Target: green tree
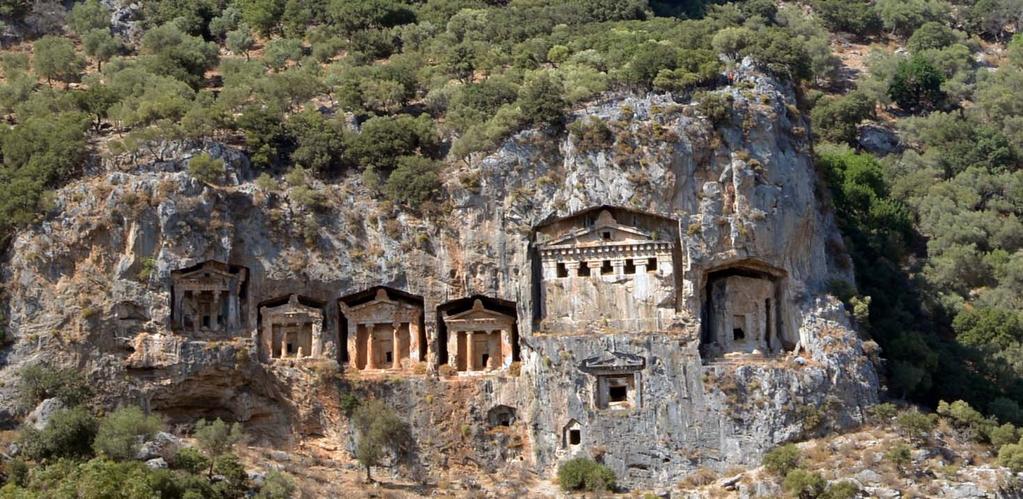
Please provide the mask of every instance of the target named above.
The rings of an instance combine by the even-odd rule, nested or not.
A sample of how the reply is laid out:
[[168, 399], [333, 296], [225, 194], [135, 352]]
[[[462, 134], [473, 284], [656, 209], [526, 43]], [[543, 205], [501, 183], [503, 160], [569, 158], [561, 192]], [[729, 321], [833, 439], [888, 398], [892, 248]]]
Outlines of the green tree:
[[221, 159], [212, 158], [209, 154], [203, 152], [192, 157], [188, 163], [188, 170], [190, 175], [200, 181], [209, 184], [215, 184], [222, 179], [226, 173], [225, 162]]
[[121, 52], [123, 50], [123, 46], [119, 39], [112, 36], [108, 30], [97, 29], [87, 32], [82, 38], [82, 43], [85, 53], [96, 61], [97, 65], [97, 70], [102, 71], [102, 64]]
[[823, 495], [827, 485], [827, 481], [818, 473], [796, 468], [788, 472], [785, 476], [782, 486], [785, 491], [792, 496], [801, 499], [812, 499], [817, 498]]
[[932, 49], [941, 49], [949, 46], [959, 41], [959, 38], [954, 30], [939, 22], [930, 21], [925, 23], [915, 30], [907, 43], [907, 47], [914, 53], [925, 50]]
[[945, 97], [940, 87], [944, 79], [944, 75], [928, 61], [917, 54], [899, 63], [888, 89], [888, 94], [902, 109], [912, 112], [931, 109], [939, 105]]
[[902, 36], [908, 36], [924, 23], [930, 21], [940, 21], [948, 17], [950, 7], [947, 2], [940, 0], [877, 0], [874, 6], [882, 21], [885, 28], [890, 30], [892, 34], [898, 34]]
[[46, 79], [48, 84], [55, 80], [67, 83], [74, 82], [79, 79], [85, 62], [77, 55], [70, 40], [58, 36], [48, 35], [36, 41], [33, 45], [33, 66], [35, 73]]
[[356, 32], [373, 28], [386, 28], [415, 22], [415, 13], [408, 5], [396, 0], [331, 0], [329, 7], [329, 13], [335, 24], [339, 28], [346, 34], [351, 35]]
[[372, 167], [379, 173], [388, 174], [397, 166], [397, 159], [404, 156], [420, 155], [430, 157], [436, 153], [440, 143], [434, 123], [425, 114], [415, 118], [407, 115], [373, 117], [362, 124], [360, 133], [350, 138], [349, 151], [363, 168]]
[[81, 37], [90, 32], [96, 30], [103, 30], [109, 32], [111, 24], [111, 12], [98, 0], [86, 0], [75, 4], [69, 12], [66, 20], [69, 26], [74, 33]]
[[411, 437], [407, 426], [392, 409], [381, 400], [373, 399], [364, 401], [355, 410], [351, 419], [355, 433], [356, 439], [355, 457], [366, 470], [366, 477], [368, 481], [372, 481], [371, 468], [379, 465], [389, 453], [397, 459], [407, 450]]
[[266, 37], [275, 32], [278, 28], [285, 10], [286, 1], [282, 0], [238, 0], [237, 6], [240, 10], [242, 19], [250, 26], [263, 36]]
[[244, 439], [244, 433], [239, 423], [228, 424], [218, 418], [212, 422], [202, 419], [196, 423], [193, 434], [199, 446], [210, 461], [208, 474], [212, 478], [216, 459], [228, 453], [240, 442]]
[[532, 123], [550, 126], [557, 126], [563, 123], [567, 107], [567, 102], [564, 97], [564, 89], [562, 84], [556, 77], [544, 72], [530, 80], [520, 89], [518, 102], [524, 116]]
[[240, 24], [237, 29], [227, 32], [225, 45], [233, 54], [244, 54], [247, 61], [250, 57], [249, 53], [255, 45], [255, 41], [248, 26], [244, 24]]
[[29, 426], [23, 429], [20, 440], [23, 456], [38, 462], [60, 458], [81, 458], [90, 456], [92, 452], [92, 445], [97, 429], [97, 422], [94, 416], [84, 406], [78, 406], [73, 408], [60, 410], [52, 414], [46, 426], [41, 431]]
[[276, 470], [271, 470], [267, 475], [260, 490], [256, 495], [256, 499], [290, 499], [294, 497], [297, 489], [292, 479], [285, 474]]
[[170, 76], [186, 83], [194, 88], [198, 88], [207, 70], [215, 66], [218, 61], [218, 48], [211, 42], [205, 42], [201, 38], [187, 34], [173, 24], [166, 24], [150, 30], [143, 35], [140, 51], [144, 56], [143, 63], [148, 70], [155, 74]]
[[876, 34], [882, 29], [882, 21], [868, 0], [815, 0], [813, 4], [815, 12], [829, 29], [833, 31], [843, 31], [864, 37]]
[[854, 91], [839, 97], [825, 97], [816, 103], [811, 113], [811, 117], [815, 134], [822, 140], [830, 142], [855, 145], [857, 138], [857, 125], [863, 120], [873, 115], [875, 103], [862, 93]]
[[288, 119], [287, 127], [291, 135], [296, 139], [297, 146], [290, 156], [293, 163], [324, 173], [337, 173], [344, 164], [346, 157], [346, 136], [344, 123], [337, 119], [328, 119], [319, 112], [312, 109], [308, 109], [302, 112], [294, 114]]
[[56, 368], [44, 363], [39, 363], [26, 366], [20, 370], [17, 385], [20, 406], [25, 409], [31, 408], [42, 401], [49, 398], [57, 398], [66, 406], [70, 407], [88, 402], [92, 395], [92, 390], [87, 379], [78, 370], [66, 368]]
[[418, 156], [403, 156], [398, 159], [396, 168], [389, 176], [384, 187], [384, 191], [389, 198], [399, 203], [409, 206], [416, 207], [434, 196], [440, 187], [441, 183], [438, 175], [441, 165], [438, 161]]
[[1023, 318], [1017, 311], [997, 308], [972, 308], [963, 311], [956, 316], [953, 323], [957, 341], [965, 345], [977, 348], [992, 349], [1006, 349], [1023, 341]]
[[104, 417], [100, 422], [93, 446], [94, 451], [98, 454], [117, 461], [132, 460], [137, 454], [142, 442], [151, 438], [164, 427], [159, 417], [145, 414], [141, 409], [135, 406], [125, 406], [118, 409]]
[[792, 470], [798, 467], [800, 462], [801, 454], [797, 446], [793, 444], [786, 444], [775, 448], [765, 454], [763, 458], [763, 464], [766, 469], [777, 476], [784, 477]]

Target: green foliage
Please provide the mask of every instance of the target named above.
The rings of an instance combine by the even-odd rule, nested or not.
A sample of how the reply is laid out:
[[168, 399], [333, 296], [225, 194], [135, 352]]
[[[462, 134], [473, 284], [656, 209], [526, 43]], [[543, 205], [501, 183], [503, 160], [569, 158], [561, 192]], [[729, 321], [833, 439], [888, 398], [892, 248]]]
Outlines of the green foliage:
[[594, 492], [614, 491], [616, 478], [614, 473], [611, 469], [588, 458], [572, 458], [560, 465], [558, 471], [558, 479], [559, 485], [563, 491], [571, 491], [582, 490]]
[[895, 422], [896, 427], [904, 436], [920, 441], [927, 441], [935, 426], [935, 418], [931, 416], [913, 409], [903, 411], [896, 417]]
[[955, 31], [941, 23], [931, 21], [924, 24], [914, 31], [907, 43], [907, 47], [910, 51], [915, 52], [931, 49], [941, 49], [960, 41]]
[[79, 458], [91, 456], [93, 439], [96, 434], [98, 424], [96, 418], [83, 406], [77, 406], [70, 409], [64, 409], [54, 412], [47, 424], [41, 431], [31, 427], [26, 427], [22, 430], [20, 443], [22, 450], [22, 455], [34, 461], [44, 461], [61, 458]]
[[380, 464], [386, 455], [391, 454], [398, 460], [408, 449], [411, 438], [408, 427], [390, 407], [380, 400], [373, 399], [362, 402], [355, 410], [351, 418], [352, 425], [356, 434], [355, 457], [366, 470], [367, 480], [371, 480], [371, 468]]
[[278, 29], [286, 4], [285, 0], [237, 0], [237, 6], [245, 23], [252, 27], [264, 37], [268, 36]]
[[196, 155], [191, 158], [188, 163], [188, 173], [194, 178], [204, 183], [215, 184], [224, 178], [226, 171], [225, 162], [218, 158], [214, 158], [204, 152]]
[[82, 42], [83, 48], [86, 54], [96, 60], [98, 69], [102, 71], [102, 64], [123, 51], [123, 45], [119, 40], [110, 34], [108, 30], [102, 29], [96, 29], [86, 33], [82, 38]]
[[998, 449], [1007, 444], [1013, 443], [1018, 441], [1020, 437], [1016, 427], [1010, 423], [1006, 423], [1000, 426], [994, 426], [990, 431], [988, 437], [993, 447]]
[[863, 120], [873, 115], [875, 103], [864, 94], [860, 92], [852, 92], [840, 97], [826, 97], [817, 102], [811, 113], [811, 119], [815, 129], [815, 133], [821, 140], [834, 143], [843, 143], [853, 146], [857, 140], [857, 125]]
[[345, 393], [347, 394], [342, 395], [340, 401], [340, 406], [342, 410], [347, 417], [351, 417], [360, 404], [360, 400], [354, 395], [350, 393]]
[[88, 0], [74, 4], [66, 19], [69, 26], [73, 32], [80, 36], [84, 35], [95, 30], [109, 31], [111, 23], [111, 12], [98, 0]]
[[521, 89], [519, 95], [518, 102], [523, 114], [533, 123], [549, 126], [557, 126], [562, 124], [567, 107], [567, 103], [563, 95], [564, 91], [562, 83], [545, 71], [525, 83]]
[[255, 45], [255, 41], [248, 26], [243, 24], [236, 29], [227, 32], [225, 45], [233, 54], [244, 54], [247, 60], [249, 60], [249, 53]]
[[852, 480], [845, 480], [832, 483], [828, 486], [826, 491], [819, 497], [822, 499], [854, 499], [860, 497], [861, 491], [859, 487]]
[[289, 499], [293, 498], [298, 490], [293, 481], [289, 476], [276, 470], [273, 470], [268, 473], [260, 490], [255, 497], [257, 499]]
[[389, 176], [384, 187], [384, 191], [388, 198], [398, 203], [413, 207], [417, 207], [435, 195], [441, 184], [438, 173], [442, 166], [440, 162], [419, 156], [403, 156], [398, 158], [397, 166]]
[[919, 55], [915, 55], [897, 65], [896, 71], [888, 88], [888, 94], [902, 109], [912, 112], [931, 109], [941, 104], [944, 96], [940, 86], [944, 80], [944, 75], [928, 61]]
[[178, 450], [170, 464], [174, 469], [181, 469], [196, 474], [205, 472], [210, 467], [210, 459], [206, 458], [198, 449], [190, 447], [184, 447]]
[[569, 131], [576, 140], [579, 148], [584, 151], [593, 150], [597, 150], [609, 147], [614, 143], [614, 134], [605, 122], [597, 116], [590, 116], [584, 119], [580, 119], [573, 122], [568, 126]]
[[870, 412], [871, 416], [882, 422], [889, 422], [898, 414], [898, 410], [895, 405], [889, 402], [878, 404], [870, 408]]
[[965, 345], [980, 348], [989, 348], [1006, 349], [1023, 341], [1023, 316], [1017, 311], [998, 308], [980, 308], [965, 310], [956, 316], [953, 323], [957, 341]]
[[1004, 445], [998, 450], [998, 464], [1004, 466], [1017, 473], [1023, 471], [1023, 442], [1019, 443], [1012, 443]]
[[47, 398], [58, 398], [67, 408], [88, 402], [92, 395], [92, 390], [87, 379], [77, 370], [65, 368], [56, 368], [43, 363], [27, 365], [19, 371], [18, 386], [19, 405], [25, 409], [30, 409]]
[[801, 454], [798, 448], [795, 444], [786, 444], [775, 448], [765, 454], [762, 461], [764, 467], [769, 471], [779, 477], [784, 477], [791, 471], [799, 466]]
[[830, 30], [847, 32], [863, 37], [876, 34], [882, 29], [882, 22], [876, 11], [872, 7], [871, 3], [866, 0], [815, 0], [812, 4], [816, 13]]
[[697, 109], [700, 114], [707, 117], [710, 122], [716, 127], [726, 124], [731, 118], [733, 98], [730, 94], [726, 94], [711, 92], [704, 92], [694, 95], [694, 100], [697, 104]]
[[435, 126], [428, 116], [424, 115], [415, 118], [405, 114], [394, 116], [384, 116], [371, 118], [363, 124], [359, 134], [350, 139], [349, 150], [352, 155], [363, 168], [371, 167], [380, 173], [387, 174], [397, 166], [398, 158], [419, 154], [429, 157], [437, 153], [439, 139]]
[[54, 79], [66, 83], [78, 81], [84, 66], [84, 62], [76, 53], [73, 45], [69, 39], [51, 35], [47, 35], [34, 42], [32, 49], [33, 55], [32, 59], [34, 72], [41, 77], [46, 79], [49, 84]]
[[903, 470], [912, 460], [911, 448], [907, 445], [903, 443], [899, 443], [892, 446], [885, 454], [885, 459], [894, 465], [898, 470]]
[[942, 21], [948, 17], [950, 6], [942, 0], [877, 0], [875, 8], [885, 27], [893, 33], [903, 36], [908, 36], [925, 23], [931, 21]]
[[825, 492], [827, 481], [818, 473], [797, 468], [791, 470], [786, 474], [782, 484], [783, 489], [792, 496], [801, 499], [811, 499], [821, 497]]
[[203, 81], [205, 71], [215, 66], [218, 61], [218, 50], [215, 44], [205, 41], [199, 37], [190, 35], [174, 24], [166, 24], [146, 31], [143, 36], [140, 49], [145, 67], [154, 74], [170, 76], [188, 84], [197, 89]]
[[291, 136], [295, 137], [296, 147], [291, 156], [291, 160], [296, 164], [319, 172], [329, 174], [338, 172], [344, 163], [346, 151], [346, 142], [347, 138], [344, 123], [338, 118], [329, 119], [319, 112], [311, 109], [295, 114], [288, 119], [287, 128]]
[[244, 434], [239, 423], [228, 424], [218, 418], [211, 422], [202, 418], [196, 424], [193, 433], [199, 446], [209, 459], [213, 460], [231, 451], [233, 447], [244, 439]]
[[125, 406], [118, 409], [104, 417], [100, 422], [93, 444], [93, 449], [97, 454], [116, 461], [132, 460], [138, 452], [141, 442], [149, 439], [164, 428], [160, 417], [145, 414], [141, 409], [135, 406]]
[[415, 13], [405, 3], [395, 0], [332, 0], [329, 5], [329, 14], [336, 27], [350, 36], [357, 32], [374, 28], [383, 28], [412, 23], [415, 19]]

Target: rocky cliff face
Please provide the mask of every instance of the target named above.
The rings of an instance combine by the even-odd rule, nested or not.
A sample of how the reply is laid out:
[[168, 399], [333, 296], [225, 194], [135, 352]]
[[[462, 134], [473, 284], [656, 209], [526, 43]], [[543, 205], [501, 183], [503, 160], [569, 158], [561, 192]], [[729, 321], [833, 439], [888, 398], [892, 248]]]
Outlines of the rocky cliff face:
[[[258, 183], [243, 154], [215, 144], [205, 149], [228, 162], [230, 181], [219, 187], [200, 183], [185, 172], [192, 148], [175, 152], [176, 161], [133, 164], [108, 161], [101, 170], [60, 190], [54, 216], [17, 236], [3, 269], [12, 344], [6, 351], [2, 376], [10, 380], [19, 366], [39, 359], [77, 365], [88, 371], [107, 402], [136, 401], [181, 422], [214, 415], [246, 422], [250, 432], [283, 444], [313, 433], [349, 440], [338, 399], [346, 392], [383, 397], [407, 415], [417, 441], [416, 461], [428, 470], [460, 463], [492, 470], [514, 465], [545, 474], [570, 455], [592, 455], [609, 464], [628, 487], [672, 483], [699, 466], [721, 468], [758, 462], [760, 453], [779, 442], [859, 421], [879, 391], [875, 372], [842, 307], [824, 290], [829, 279], [853, 279], [811, 162], [805, 122], [796, 111], [791, 90], [746, 67], [722, 93], [733, 101], [727, 118], [714, 127], [693, 104], [658, 95], [611, 98], [578, 111], [574, 118], [598, 117], [612, 130], [611, 140], [602, 142], [532, 130], [519, 133], [492, 154], [448, 165], [443, 202], [415, 215], [378, 200], [354, 174], [330, 184], [314, 183], [324, 202], [316, 206], [302, 189]], [[582, 329], [554, 334], [541, 328], [534, 229], [543, 222], [603, 204], [661, 216], [676, 223], [676, 305], [667, 325], [652, 331]], [[348, 369], [337, 298], [381, 284], [422, 297], [429, 355], [422, 368], [382, 376]], [[717, 271], [736, 268], [769, 269], [777, 285], [777, 331], [789, 340], [773, 354], [707, 358], [700, 345], [707, 342], [707, 285]], [[515, 304], [521, 362], [499, 372], [452, 376], [439, 366], [438, 305], [477, 294]], [[171, 333], [171, 272], [212, 259], [245, 267], [249, 274], [242, 314], [246, 332], [233, 338], [199, 340]], [[267, 360], [258, 346], [259, 303], [295, 293], [325, 303], [323, 358], [312, 362]], [[628, 403], [615, 411], [598, 407], [601, 374], [617, 370], [632, 375]], [[487, 415], [500, 404], [515, 412], [511, 426], [496, 425]], [[0, 386], [0, 407], [11, 417], [12, 382]]]

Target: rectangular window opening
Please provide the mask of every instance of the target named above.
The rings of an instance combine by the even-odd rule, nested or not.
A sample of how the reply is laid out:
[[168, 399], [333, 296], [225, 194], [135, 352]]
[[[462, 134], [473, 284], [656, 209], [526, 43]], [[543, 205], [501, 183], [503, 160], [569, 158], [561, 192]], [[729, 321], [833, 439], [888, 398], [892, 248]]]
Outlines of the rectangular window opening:
[[481, 357], [481, 366], [479, 367], [483, 368], [487, 367], [490, 358], [489, 354], [482, 354]]
[[603, 231], [602, 234], [602, 239], [605, 241], [611, 241], [612, 237], [611, 236], [611, 232], [609, 231]]
[[591, 272], [587, 262], [581, 262], [580, 265], [578, 272], [578, 275], [583, 277], [587, 277], [591, 276]]
[[601, 275], [608, 275], [613, 274], [614, 270], [611, 261], [607, 260], [603, 260], [601, 267]]
[[389, 363], [393, 362], [393, 356], [392, 352], [388, 351], [389, 352], [385, 352], [385, 361]]
[[558, 263], [557, 264], [557, 277], [559, 278], [563, 278], [568, 277], [568, 271], [566, 266], [565, 263], [560, 262]]
[[657, 271], [657, 258], [655, 257], [650, 257], [652, 258], [648, 258], [647, 267], [647, 271], [649, 272], [653, 272]]
[[609, 402], [626, 402], [628, 399], [628, 387], [624, 385], [619, 386], [609, 386]]
[[581, 442], [581, 431], [577, 429], [573, 429], [569, 431], [569, 445], [579, 445]]
[[624, 273], [627, 275], [632, 275], [636, 273], [636, 268], [634, 259], [626, 259], [624, 267]]

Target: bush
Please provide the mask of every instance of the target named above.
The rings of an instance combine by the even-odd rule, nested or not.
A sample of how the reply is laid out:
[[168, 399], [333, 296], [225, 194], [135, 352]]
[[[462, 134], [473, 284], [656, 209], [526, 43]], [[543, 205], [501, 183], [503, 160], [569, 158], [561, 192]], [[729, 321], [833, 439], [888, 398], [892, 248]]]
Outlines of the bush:
[[590, 116], [585, 119], [580, 119], [573, 122], [568, 126], [569, 131], [576, 139], [579, 149], [583, 151], [596, 150], [606, 148], [612, 145], [614, 141], [614, 136], [612, 131], [602, 119], [596, 116]]
[[713, 92], [702, 92], [694, 95], [693, 99], [697, 104], [696, 108], [699, 113], [708, 118], [712, 125], [716, 128], [730, 120], [733, 99], [732, 95]]
[[340, 406], [342, 410], [347, 417], [351, 417], [355, 410], [359, 407], [360, 403], [359, 399], [354, 395], [350, 393], [347, 393], [341, 396], [340, 402]]
[[26, 427], [23, 431], [21, 437], [21, 443], [23, 455], [31, 460], [38, 461], [61, 458], [76, 458], [89, 457], [92, 453], [92, 445], [98, 426], [96, 418], [84, 407], [80, 406], [74, 408], [57, 411], [51, 417], [46, 427], [41, 430], [36, 430], [31, 427]]
[[912, 461], [912, 456], [910, 447], [902, 443], [900, 443], [895, 445], [885, 453], [885, 459], [892, 463], [898, 470], [902, 471]]
[[988, 434], [988, 438], [993, 446], [996, 448], [1000, 448], [1005, 445], [1018, 441], [1019, 437], [1017, 430], [1011, 423], [1006, 423], [1000, 426], [993, 426]]
[[96, 453], [117, 461], [133, 459], [136, 455], [142, 442], [151, 438], [164, 427], [159, 417], [145, 414], [141, 409], [135, 406], [126, 406], [118, 409], [104, 417], [100, 423], [93, 447]]
[[935, 418], [930, 415], [922, 413], [914, 409], [901, 412], [896, 418], [895, 423], [898, 430], [907, 437], [920, 441], [924, 441], [928, 439], [935, 426]]
[[256, 499], [290, 499], [295, 496], [297, 489], [292, 479], [285, 474], [276, 470], [272, 470], [267, 475], [262, 486], [256, 495]]
[[562, 464], [558, 471], [558, 481], [562, 490], [567, 491], [584, 490], [593, 492], [610, 491], [614, 489], [616, 478], [611, 469], [588, 458], [574, 458]]
[[196, 474], [206, 472], [210, 465], [210, 462], [198, 449], [190, 447], [185, 447], [178, 450], [171, 462], [172, 467], [176, 469], [181, 469]]
[[932, 21], [924, 24], [918, 28], [908, 40], [907, 46], [911, 52], [917, 52], [930, 49], [942, 49], [955, 43], [959, 40], [955, 32], [950, 28], [939, 22]]
[[45, 399], [58, 398], [67, 408], [87, 402], [92, 396], [92, 390], [88, 382], [80, 372], [73, 369], [55, 368], [45, 363], [28, 365], [20, 371], [18, 381], [19, 402], [23, 408], [30, 409]]
[[998, 464], [1006, 467], [1015, 472], [1023, 472], [1023, 443], [1016, 443], [1014, 444], [1007, 444], [1001, 447], [998, 452]]
[[766, 469], [777, 476], [782, 477], [786, 476], [789, 472], [799, 466], [800, 456], [800, 451], [795, 444], [786, 444], [775, 448], [765, 454], [762, 463]]
[[65, 38], [51, 35], [47, 35], [33, 43], [33, 65], [35, 72], [49, 83], [53, 80], [68, 83], [78, 81], [85, 62], [76, 54], [72, 42]]
[[888, 96], [904, 110], [911, 112], [933, 109], [943, 102], [944, 96], [941, 86], [944, 81], [944, 75], [930, 62], [922, 56], [914, 55], [910, 59], [900, 62], [897, 67], [888, 88]]
[[810, 499], [819, 497], [824, 493], [828, 482], [818, 473], [797, 468], [789, 471], [785, 476], [782, 486], [785, 491], [795, 497], [802, 499]]
[[438, 175], [441, 165], [438, 161], [418, 156], [405, 156], [398, 159], [398, 166], [389, 176], [384, 187], [384, 191], [388, 198], [396, 202], [412, 207], [417, 207], [434, 196], [440, 187], [441, 183]]
[[188, 163], [188, 171], [191, 176], [202, 182], [209, 184], [215, 184], [223, 179], [226, 172], [225, 164], [223, 160], [213, 158], [208, 154], [204, 152], [192, 157]]
[[564, 97], [564, 88], [562, 82], [545, 72], [527, 82], [520, 91], [518, 102], [524, 116], [533, 123], [551, 126], [556, 126], [562, 124], [568, 104]]
[[854, 499], [860, 497], [861, 489], [852, 481], [847, 480], [843, 481], [832, 483], [821, 497], [823, 499]]
[[815, 133], [819, 139], [830, 142], [839, 143], [845, 143], [854, 146], [857, 141], [857, 126], [860, 122], [873, 114], [875, 103], [864, 94], [860, 92], [853, 92], [840, 97], [826, 97], [818, 101], [811, 112], [811, 118]]
[[874, 406], [869, 409], [870, 415], [877, 420], [883, 423], [886, 423], [892, 420], [898, 413], [898, 408], [893, 404], [889, 402], [885, 402]]
[[355, 458], [365, 467], [367, 480], [372, 482], [371, 467], [379, 464], [388, 453], [400, 459], [402, 455], [408, 448], [411, 438], [408, 427], [400, 418], [393, 409], [380, 400], [369, 400], [360, 404], [353, 414], [351, 419], [356, 435]]

